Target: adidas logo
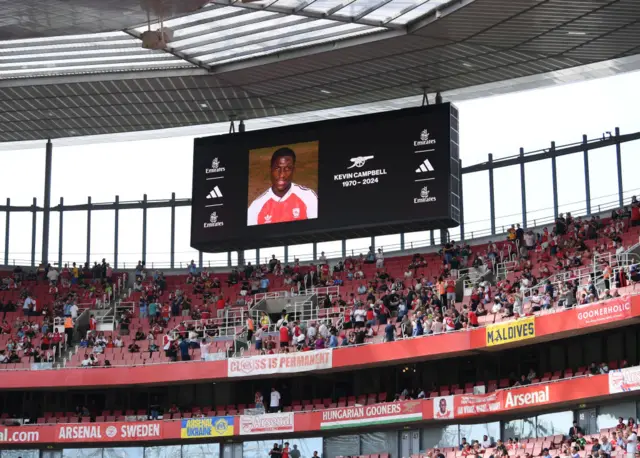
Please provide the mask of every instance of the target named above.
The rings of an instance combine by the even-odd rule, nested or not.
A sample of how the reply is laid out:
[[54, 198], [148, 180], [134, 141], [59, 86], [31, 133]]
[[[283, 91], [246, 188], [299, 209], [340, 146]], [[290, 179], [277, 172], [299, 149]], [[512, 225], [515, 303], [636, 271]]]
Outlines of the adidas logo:
[[218, 186], [215, 186], [213, 190], [207, 195], [207, 199], [211, 199], [222, 198], [223, 196]]
[[425, 159], [423, 163], [414, 171], [417, 173], [433, 172], [434, 168], [433, 167], [428, 159]]

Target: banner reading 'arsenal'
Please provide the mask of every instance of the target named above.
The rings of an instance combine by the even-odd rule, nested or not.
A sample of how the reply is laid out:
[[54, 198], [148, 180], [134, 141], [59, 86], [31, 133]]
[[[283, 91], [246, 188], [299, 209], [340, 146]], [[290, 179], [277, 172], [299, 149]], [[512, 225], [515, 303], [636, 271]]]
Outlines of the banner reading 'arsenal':
[[240, 435], [249, 435], [275, 433], [288, 433], [294, 431], [294, 412], [283, 412], [285, 413], [280, 413], [256, 415], [244, 415], [240, 416]]
[[103, 423], [75, 424], [61, 424], [56, 426], [56, 433], [55, 442], [82, 442], [86, 443], [103, 442], [135, 441], [158, 440], [163, 438], [163, 426], [164, 422], [158, 421], [150, 422]]

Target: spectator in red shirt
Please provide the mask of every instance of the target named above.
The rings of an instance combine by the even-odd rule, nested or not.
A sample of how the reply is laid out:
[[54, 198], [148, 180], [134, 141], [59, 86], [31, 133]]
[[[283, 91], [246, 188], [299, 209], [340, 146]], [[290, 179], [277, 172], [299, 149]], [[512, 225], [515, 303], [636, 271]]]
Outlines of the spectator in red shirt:
[[446, 284], [446, 295], [447, 305], [452, 307], [454, 306], [456, 301], [455, 284], [455, 280], [448, 280]]
[[217, 318], [222, 318], [224, 315], [225, 301], [222, 296], [219, 296], [218, 300], [216, 302]]
[[285, 348], [289, 346], [289, 331], [288, 327], [284, 322], [280, 329], [279, 328], [280, 338], [280, 346]]
[[467, 317], [468, 317], [469, 326], [474, 327], [478, 327], [479, 325], [478, 317], [477, 313], [474, 310], [470, 310], [468, 313]]

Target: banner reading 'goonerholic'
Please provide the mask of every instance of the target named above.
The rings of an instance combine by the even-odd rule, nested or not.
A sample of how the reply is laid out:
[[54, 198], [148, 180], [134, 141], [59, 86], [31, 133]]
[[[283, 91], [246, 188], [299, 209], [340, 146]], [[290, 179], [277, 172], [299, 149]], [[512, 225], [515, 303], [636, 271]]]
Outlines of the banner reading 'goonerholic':
[[265, 355], [242, 358], [230, 358], [228, 361], [228, 377], [241, 377], [257, 375], [302, 372], [315, 370], [330, 369], [332, 366], [332, 351], [327, 349], [309, 352], [285, 353], [270, 355]]
[[577, 307], [577, 326], [581, 328], [607, 323], [616, 322], [630, 318], [632, 316], [631, 296], [627, 295], [598, 303], [584, 306]]

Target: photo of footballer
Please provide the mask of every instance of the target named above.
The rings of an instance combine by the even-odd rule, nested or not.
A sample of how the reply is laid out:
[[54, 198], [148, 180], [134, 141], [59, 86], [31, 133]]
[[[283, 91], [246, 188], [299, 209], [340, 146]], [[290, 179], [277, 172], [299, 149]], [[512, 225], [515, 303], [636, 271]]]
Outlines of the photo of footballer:
[[288, 145], [250, 150], [249, 171], [249, 203], [247, 215], [247, 226], [292, 222], [318, 218], [318, 197], [317, 193], [318, 179], [318, 156], [319, 142], [314, 141]]

